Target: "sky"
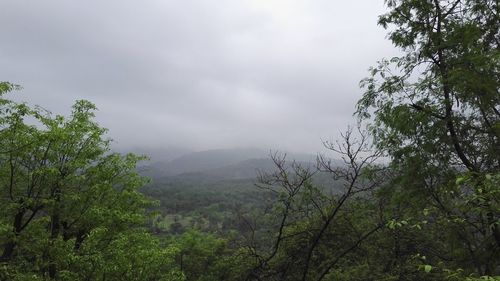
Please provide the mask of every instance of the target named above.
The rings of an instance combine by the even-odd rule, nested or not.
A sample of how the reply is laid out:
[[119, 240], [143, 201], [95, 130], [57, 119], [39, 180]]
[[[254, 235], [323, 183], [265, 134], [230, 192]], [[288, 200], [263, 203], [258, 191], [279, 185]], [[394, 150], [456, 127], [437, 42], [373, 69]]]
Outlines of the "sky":
[[334, 1], [330, 0], [151, 0], [142, 1], [122, 0], [46, 0], [42, 1], [4, 0], [0, 3], [0, 81], [9, 81], [21, 85], [24, 89], [10, 97], [39, 105], [55, 113], [68, 114], [74, 100], [88, 99], [99, 107], [96, 117], [100, 124], [109, 129], [109, 136], [115, 140], [114, 146], [122, 149], [142, 147], [197, 150], [243, 147], [285, 150], [306, 153], [316, 153], [322, 151], [322, 140], [336, 140], [339, 132], [355, 122], [353, 115], [355, 103], [363, 93], [358, 82], [368, 75], [368, 68], [381, 58], [393, 56], [397, 53], [386, 38], [386, 31], [376, 24], [378, 15], [384, 12], [383, 0]]

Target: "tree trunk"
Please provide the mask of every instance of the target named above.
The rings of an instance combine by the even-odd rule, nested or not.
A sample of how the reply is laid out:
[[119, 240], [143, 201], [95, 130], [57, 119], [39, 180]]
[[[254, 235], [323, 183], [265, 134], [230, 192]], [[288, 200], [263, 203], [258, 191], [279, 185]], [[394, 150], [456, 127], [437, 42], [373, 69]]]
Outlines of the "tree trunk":
[[[10, 260], [11, 259], [15, 249], [17, 242], [16, 243], [14, 238], [10, 240], [4, 245], [4, 249], [1, 258], [0, 256], [0, 261], [5, 262]], [[26, 212], [25, 208], [18, 211], [18, 212], [15, 216], [13, 224], [13, 228], [14, 234], [17, 237], [21, 231], [22, 227], [22, 221]]]

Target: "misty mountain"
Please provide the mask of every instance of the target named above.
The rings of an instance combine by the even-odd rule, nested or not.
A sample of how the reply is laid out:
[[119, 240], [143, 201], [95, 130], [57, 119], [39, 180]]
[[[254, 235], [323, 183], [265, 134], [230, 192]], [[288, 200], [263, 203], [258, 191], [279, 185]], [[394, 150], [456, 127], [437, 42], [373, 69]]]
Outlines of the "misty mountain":
[[[229, 179], [255, 178], [257, 174], [257, 170], [270, 171], [274, 166], [270, 158], [270, 152], [261, 149], [253, 148], [241, 148], [237, 149], [221, 149], [196, 152], [186, 154], [167, 162], [161, 161], [154, 162], [141, 167], [141, 173], [146, 176], [157, 178], [169, 177], [186, 174], [191, 174], [202, 173], [207, 176]], [[302, 162], [311, 162], [315, 159], [315, 155], [297, 154], [291, 153], [286, 155], [288, 160], [296, 160]], [[151, 155], [152, 159], [154, 159], [154, 155]]]
[[265, 158], [266, 152], [262, 150], [250, 148], [244, 149], [225, 149], [211, 150], [189, 153], [176, 158], [167, 162], [157, 161], [143, 167], [143, 174], [154, 178], [177, 175], [187, 173], [193, 173], [228, 166], [248, 159], [259, 158]]
[[201, 185], [218, 183], [239, 182], [242, 180], [245, 182], [255, 182], [260, 171], [261, 172], [271, 172], [276, 168], [272, 160], [268, 158], [261, 158], [259, 159], [249, 159], [230, 165], [200, 171], [188, 172], [174, 175], [170, 175], [153, 178], [154, 182], [158, 184], [172, 184], [176, 185], [183, 184], [194, 184]]
[[152, 163], [162, 162], [165, 163], [169, 162], [186, 154], [193, 153], [193, 151], [186, 148], [178, 147], [175, 146], [159, 147], [135, 146], [131, 147], [122, 147], [114, 148], [114, 151], [118, 152], [123, 154], [132, 152], [138, 155], [143, 155], [148, 157], [149, 159], [145, 164], [149, 166]]

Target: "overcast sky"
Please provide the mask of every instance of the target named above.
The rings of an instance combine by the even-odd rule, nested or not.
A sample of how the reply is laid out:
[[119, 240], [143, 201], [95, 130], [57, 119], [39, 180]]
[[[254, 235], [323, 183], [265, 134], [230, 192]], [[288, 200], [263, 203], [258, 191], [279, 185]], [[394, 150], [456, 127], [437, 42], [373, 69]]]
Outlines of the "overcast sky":
[[0, 5], [0, 81], [10, 81], [24, 86], [22, 92], [15, 94], [18, 98], [44, 107], [55, 113], [66, 113], [75, 99], [87, 99], [99, 106], [98, 121], [109, 130], [118, 147], [182, 147], [193, 150], [240, 147], [254, 147], [314, 153], [321, 150], [321, 140], [335, 138], [340, 130], [353, 123], [354, 104], [362, 93], [358, 86], [359, 80], [367, 75], [367, 69], [380, 58], [393, 56], [396, 52], [386, 39], [386, 32], [376, 24], [377, 16], [384, 11], [383, 0], [334, 1], [330, 0], [156, 0], [137, 1], [127, 0], [87, 1], [63, 0], [3, 0]]

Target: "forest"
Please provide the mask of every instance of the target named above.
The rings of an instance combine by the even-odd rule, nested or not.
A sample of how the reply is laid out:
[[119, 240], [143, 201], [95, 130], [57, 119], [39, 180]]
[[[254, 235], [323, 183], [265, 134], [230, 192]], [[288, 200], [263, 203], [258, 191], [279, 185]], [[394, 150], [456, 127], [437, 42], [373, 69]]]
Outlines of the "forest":
[[0, 280], [100, 280], [104, 281], [135, 280], [209, 281], [230, 280], [298, 280], [302, 281], [365, 280], [395, 281], [446, 280], [500, 280], [500, 5], [496, 0], [386, 0], [388, 12], [379, 16], [378, 24], [388, 31], [388, 40], [400, 50], [400, 56], [378, 60], [360, 83], [361, 98], [354, 109], [353, 125], [347, 125], [339, 140], [324, 142], [325, 154], [318, 154], [314, 162], [299, 160], [278, 151], [270, 153], [268, 161], [252, 163], [262, 168], [254, 179], [237, 177], [220, 180], [194, 173], [175, 177], [154, 177], [140, 171], [149, 156], [114, 152], [106, 129], [95, 121], [96, 105], [86, 100], [76, 100], [69, 115], [55, 114], [41, 107], [12, 99], [10, 95], [22, 95], [22, 88], [13, 81], [0, 83]]

